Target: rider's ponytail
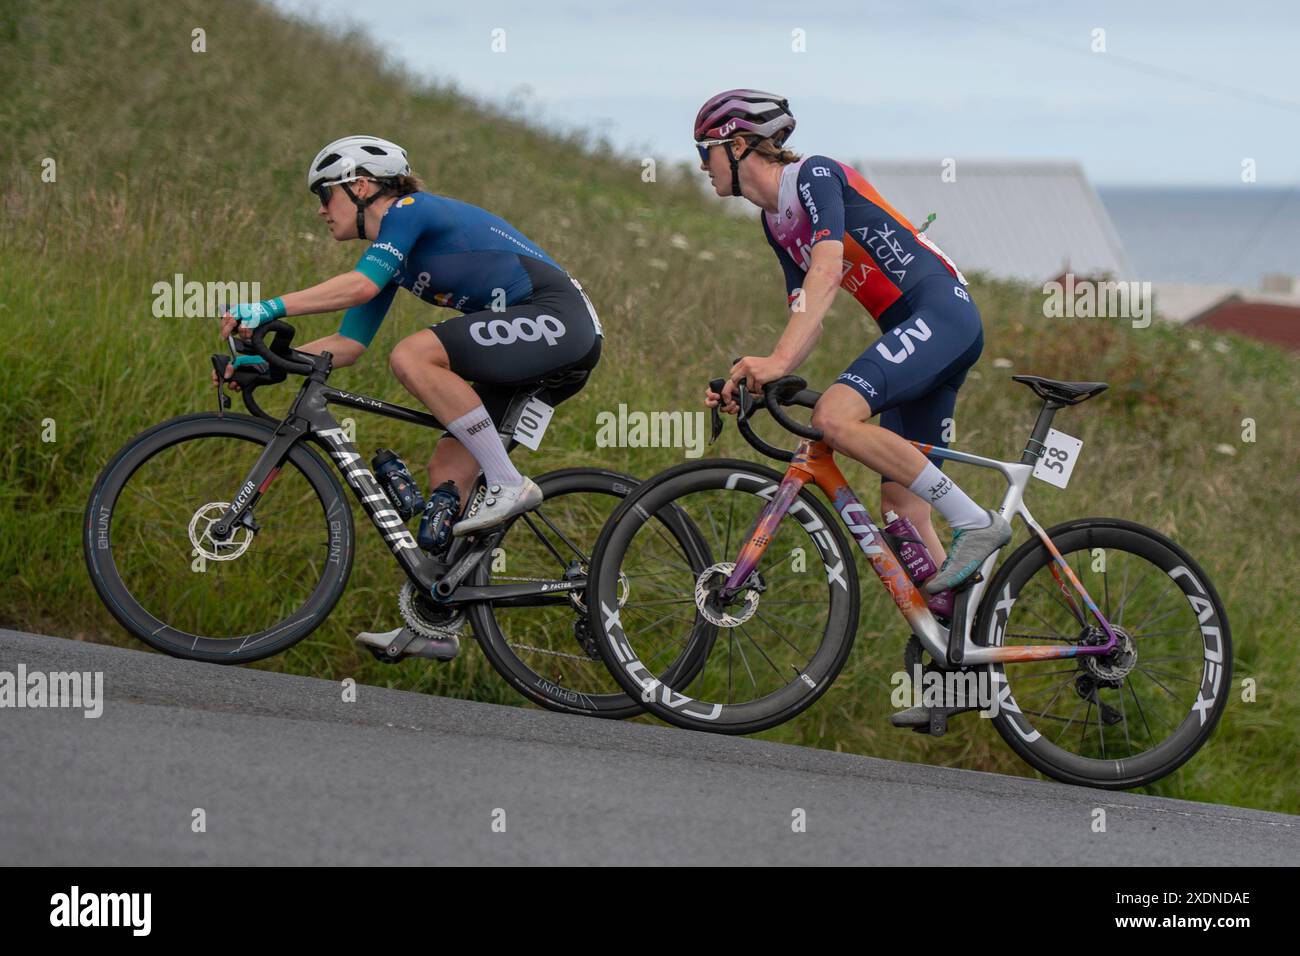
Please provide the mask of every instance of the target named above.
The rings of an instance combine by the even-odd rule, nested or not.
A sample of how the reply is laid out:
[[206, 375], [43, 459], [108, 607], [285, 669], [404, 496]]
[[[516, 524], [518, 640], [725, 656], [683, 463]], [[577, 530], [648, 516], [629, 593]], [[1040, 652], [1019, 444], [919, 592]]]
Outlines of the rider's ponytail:
[[390, 192], [400, 197], [426, 190], [425, 184], [415, 175], [399, 175], [375, 180], [382, 188], [384, 192]]
[[760, 139], [752, 136], [744, 135], [743, 137], [750, 145], [752, 152], [772, 162], [784, 165], [795, 163], [801, 159], [799, 154], [779, 146], [770, 138], [764, 138]]

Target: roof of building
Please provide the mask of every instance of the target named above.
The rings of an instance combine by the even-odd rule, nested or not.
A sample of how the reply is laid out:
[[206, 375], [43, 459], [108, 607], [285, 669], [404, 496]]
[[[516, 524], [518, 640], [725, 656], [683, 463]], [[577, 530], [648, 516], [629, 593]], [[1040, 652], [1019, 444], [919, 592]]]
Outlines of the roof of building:
[[1239, 286], [1227, 284], [1160, 283], [1152, 283], [1152, 292], [1157, 318], [1179, 324], [1185, 323], [1241, 290]]
[[942, 165], [934, 161], [868, 161], [857, 166], [893, 207], [919, 228], [931, 212], [938, 216], [925, 232], [965, 271], [982, 271], [997, 277], [1044, 282], [1067, 271], [1096, 278], [1105, 274], [1122, 281], [1136, 278], [1116, 231], [1101, 201], [1076, 162], [958, 162], [953, 181], [944, 181]]
[[1254, 293], [1248, 296], [1232, 295], [1189, 320], [1190, 324], [1239, 333], [1264, 341], [1279, 344], [1294, 350], [1300, 350], [1300, 297]]

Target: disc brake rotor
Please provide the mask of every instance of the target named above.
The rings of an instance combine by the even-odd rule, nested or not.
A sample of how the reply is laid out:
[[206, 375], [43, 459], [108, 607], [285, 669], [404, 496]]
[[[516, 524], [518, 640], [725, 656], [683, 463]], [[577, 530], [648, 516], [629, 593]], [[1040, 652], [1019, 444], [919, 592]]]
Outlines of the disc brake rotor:
[[723, 604], [718, 598], [719, 593], [735, 568], [734, 562], [720, 562], [706, 569], [699, 575], [695, 587], [695, 603], [702, 616], [716, 626], [735, 627], [747, 622], [757, 610], [760, 594], [759, 589], [747, 587], [736, 594], [732, 600], [740, 602]]
[[189, 540], [200, 556], [207, 560], [218, 561], [229, 561], [240, 557], [248, 548], [254, 537], [253, 529], [241, 524], [231, 529], [230, 537], [221, 542], [211, 536], [211, 527], [218, 522], [229, 507], [228, 502], [212, 502], [198, 508], [189, 522], [188, 531]]

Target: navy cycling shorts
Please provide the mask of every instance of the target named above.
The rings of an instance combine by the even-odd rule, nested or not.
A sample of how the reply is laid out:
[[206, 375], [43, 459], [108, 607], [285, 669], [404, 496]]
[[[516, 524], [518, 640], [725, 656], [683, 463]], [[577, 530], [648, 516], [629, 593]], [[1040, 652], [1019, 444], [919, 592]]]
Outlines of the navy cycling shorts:
[[[909, 299], [910, 311], [906, 318], [891, 326], [835, 380], [856, 390], [880, 417], [880, 425], [909, 440], [946, 448], [945, 425], [953, 416], [958, 389], [983, 350], [982, 319], [965, 286], [950, 279], [935, 279], [924, 282]], [[942, 461], [931, 455], [930, 459], [942, 468]]]

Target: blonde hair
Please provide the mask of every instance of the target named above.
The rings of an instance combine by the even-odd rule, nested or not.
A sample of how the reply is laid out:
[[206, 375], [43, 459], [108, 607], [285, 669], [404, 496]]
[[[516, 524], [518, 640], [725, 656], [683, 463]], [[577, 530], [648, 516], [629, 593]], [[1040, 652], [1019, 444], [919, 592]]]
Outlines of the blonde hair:
[[753, 152], [768, 160], [782, 165], [786, 165], [798, 162], [801, 158], [799, 154], [779, 146], [769, 137], [760, 139], [748, 136], [744, 136], [745, 141], [751, 146]]

